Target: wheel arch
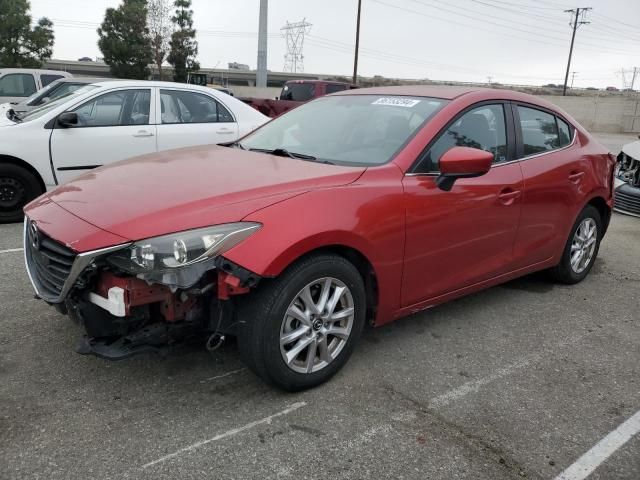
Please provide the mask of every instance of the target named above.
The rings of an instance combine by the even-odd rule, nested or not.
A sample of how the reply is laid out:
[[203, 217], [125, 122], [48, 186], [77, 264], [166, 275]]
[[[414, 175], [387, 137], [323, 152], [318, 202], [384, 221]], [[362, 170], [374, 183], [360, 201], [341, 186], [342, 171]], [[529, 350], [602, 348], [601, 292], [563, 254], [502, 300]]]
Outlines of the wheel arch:
[[361, 246], [348, 241], [322, 241], [318, 238], [307, 238], [288, 249], [270, 262], [264, 273], [266, 277], [276, 277], [292, 265], [310, 256], [324, 253], [341, 256], [354, 265], [362, 277], [365, 287], [367, 306], [367, 321], [373, 322], [377, 314], [379, 302], [379, 289], [378, 276], [374, 264]]
[[21, 159], [13, 156], [4, 154], [0, 154], [0, 163], [6, 163], [15, 165], [20, 167], [24, 169], [33, 175], [36, 179], [41, 188], [41, 194], [46, 191], [46, 186], [44, 181], [39, 173], [33, 166]]
[[612, 213], [612, 210], [605, 199], [601, 195], [596, 195], [589, 200], [586, 205], [590, 205], [596, 208], [600, 215], [603, 226], [602, 237], [606, 232], [609, 225]]

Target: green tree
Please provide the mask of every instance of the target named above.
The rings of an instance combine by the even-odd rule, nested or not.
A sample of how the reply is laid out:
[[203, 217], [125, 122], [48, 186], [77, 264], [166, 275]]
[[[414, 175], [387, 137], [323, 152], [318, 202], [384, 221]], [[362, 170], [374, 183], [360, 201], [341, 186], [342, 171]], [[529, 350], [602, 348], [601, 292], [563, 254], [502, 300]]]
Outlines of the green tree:
[[32, 17], [29, 13], [30, 5], [29, 0], [0, 0], [0, 67], [40, 68], [45, 61], [51, 58], [54, 41], [53, 25], [51, 21], [43, 16], [35, 27], [31, 28]]
[[169, 52], [170, 42], [173, 30], [171, 18], [171, 9], [169, 0], [147, 0], [148, 4], [148, 10], [147, 23], [149, 31], [153, 59], [158, 71], [159, 80], [163, 80], [162, 66]]
[[198, 51], [198, 45], [195, 39], [196, 32], [193, 26], [193, 11], [190, 9], [191, 5], [191, 0], [175, 0], [174, 5], [176, 8], [175, 15], [171, 18], [176, 28], [171, 37], [170, 46], [171, 49], [167, 60], [174, 68], [174, 81], [179, 82], [187, 82], [188, 73], [199, 70], [200, 66], [196, 59]]
[[147, 79], [150, 73], [148, 66], [152, 61], [151, 45], [147, 25], [147, 0], [125, 0], [118, 8], [107, 8], [103, 23], [97, 30], [99, 37], [98, 45], [103, 55], [105, 63], [109, 64], [111, 73], [117, 78], [138, 79]]

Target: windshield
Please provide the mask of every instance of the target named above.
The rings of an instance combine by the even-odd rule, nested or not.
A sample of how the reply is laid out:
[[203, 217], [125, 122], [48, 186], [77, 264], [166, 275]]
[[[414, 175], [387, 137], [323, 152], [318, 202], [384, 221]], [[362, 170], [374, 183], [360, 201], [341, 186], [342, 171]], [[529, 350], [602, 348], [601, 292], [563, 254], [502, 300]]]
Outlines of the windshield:
[[367, 166], [380, 165], [389, 161], [399, 150], [447, 101], [440, 99], [419, 97], [368, 95], [345, 95], [324, 97], [301, 106], [277, 118], [241, 140], [241, 148], [269, 151], [281, 149], [303, 156], [307, 156], [341, 165], [362, 165]]
[[32, 105], [34, 101], [44, 97], [48, 92], [59, 84], [61, 80], [58, 80], [53, 82], [34, 93], [25, 100], [24, 99], [24, 103], [28, 105]]
[[280, 99], [282, 100], [286, 100], [304, 102], [308, 101], [314, 97], [315, 93], [315, 85], [312, 83], [287, 83], [283, 88], [281, 92]]
[[44, 115], [48, 112], [66, 102], [73, 97], [77, 96], [100, 87], [93, 85], [85, 85], [85, 86], [58, 98], [30, 111], [20, 118], [21, 122], [26, 122], [34, 120]]

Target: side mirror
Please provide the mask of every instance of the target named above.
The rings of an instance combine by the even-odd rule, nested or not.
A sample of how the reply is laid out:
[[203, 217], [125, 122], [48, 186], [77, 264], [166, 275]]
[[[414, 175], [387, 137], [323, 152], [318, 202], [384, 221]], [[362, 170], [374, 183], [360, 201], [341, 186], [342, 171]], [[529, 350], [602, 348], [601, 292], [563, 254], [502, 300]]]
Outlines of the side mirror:
[[50, 97], [45, 97], [41, 99], [40, 104], [43, 105], [51, 101]]
[[494, 154], [476, 148], [462, 147], [457, 146], [452, 148], [443, 154], [439, 161], [440, 173], [436, 180], [436, 184], [442, 191], [450, 191], [458, 178], [469, 178], [482, 176], [487, 173], [490, 169], [494, 159]]
[[78, 115], [76, 112], [63, 112], [58, 116], [57, 121], [58, 125], [64, 128], [68, 128], [76, 126], [79, 124]]

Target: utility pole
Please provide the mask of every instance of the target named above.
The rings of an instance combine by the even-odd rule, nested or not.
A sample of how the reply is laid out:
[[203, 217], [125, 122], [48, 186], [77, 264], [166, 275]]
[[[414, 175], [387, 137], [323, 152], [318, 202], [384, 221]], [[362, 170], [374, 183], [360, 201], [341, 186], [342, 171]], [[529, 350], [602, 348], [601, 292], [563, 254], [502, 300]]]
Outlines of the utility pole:
[[268, 0], [260, 0], [259, 17], [258, 51], [257, 57], [256, 80], [256, 86], [263, 88], [267, 86], [267, 35], [268, 25], [267, 21], [268, 17]]
[[492, 78], [494, 77], [490, 76], [487, 76], [488, 83], [489, 87], [492, 83]]
[[570, 88], [573, 89], [574, 84], [574, 80], [576, 75], [578, 72], [574, 71], [573, 70], [571, 80], [571, 84]]
[[352, 82], [354, 85], [357, 84], [357, 74], [358, 64], [359, 44], [360, 28], [361, 10], [361, 0], [358, 0], [357, 18], [356, 33], [355, 50], [354, 63], [353, 78]]
[[[571, 13], [572, 19], [570, 25], [573, 28], [568, 60], [563, 88], [563, 96], [565, 96], [567, 87], [569, 73], [575, 38], [577, 28], [581, 25], [591, 23], [583, 20], [587, 11], [593, 9], [589, 7], [581, 7], [574, 9], [565, 10], [566, 13]], [[581, 21], [581, 15], [583, 19]]]
[[633, 72], [630, 89], [633, 90], [634, 90], [635, 81], [638, 75], [639, 72], [640, 74], [640, 68], [638, 67], [634, 67]]

